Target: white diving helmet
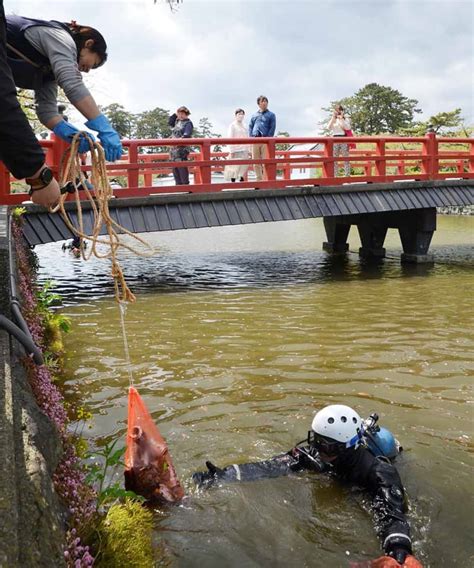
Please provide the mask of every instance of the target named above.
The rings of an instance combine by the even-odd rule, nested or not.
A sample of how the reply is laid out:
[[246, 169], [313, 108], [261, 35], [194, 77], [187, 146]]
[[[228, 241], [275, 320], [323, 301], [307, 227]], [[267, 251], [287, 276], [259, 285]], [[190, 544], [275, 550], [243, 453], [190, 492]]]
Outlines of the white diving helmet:
[[354, 448], [358, 446], [362, 438], [363, 432], [363, 425], [362, 420], [358, 413], [351, 408], [345, 405], [330, 405], [317, 412], [312, 422], [311, 430], [308, 434], [308, 442], [319, 451], [327, 455], [337, 455], [349, 448]]

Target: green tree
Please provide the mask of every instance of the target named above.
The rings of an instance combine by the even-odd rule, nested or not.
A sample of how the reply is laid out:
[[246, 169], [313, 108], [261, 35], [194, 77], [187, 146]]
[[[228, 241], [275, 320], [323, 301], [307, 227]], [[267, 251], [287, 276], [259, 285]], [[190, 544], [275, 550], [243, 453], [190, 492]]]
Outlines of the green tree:
[[437, 134], [441, 136], [451, 136], [458, 135], [460, 131], [464, 130], [464, 136], [469, 136], [467, 128], [464, 126], [463, 119], [461, 115], [462, 111], [459, 107], [453, 111], [441, 112], [431, 116], [427, 121], [417, 121], [410, 126], [400, 130], [400, 134], [410, 136], [424, 136], [430, 128]]
[[[154, 139], [169, 138], [171, 134], [171, 129], [168, 124], [169, 112], [170, 111], [157, 107], [152, 110], [148, 110], [136, 115], [136, 122], [134, 136], [137, 138], [147, 139], [145, 138]], [[166, 152], [169, 150], [165, 147], [155, 147], [148, 150], [151, 153]]]
[[[34, 132], [38, 134], [45, 132], [49, 133], [48, 129], [39, 121], [36, 113], [34, 91], [25, 89], [17, 89], [17, 95], [20, 105], [26, 116]], [[71, 106], [62, 89], [59, 89], [58, 96], [58, 105], [60, 104], [65, 107], [65, 114], [67, 115]]]
[[[291, 146], [291, 144], [285, 143], [277, 143], [276, 146], [276, 150], [284, 151], [289, 149]], [[281, 138], [285, 137], [286, 138], [290, 137], [290, 134], [286, 131], [278, 131], [276, 135], [277, 137]]]
[[133, 136], [135, 128], [136, 116], [133, 114], [125, 110], [123, 106], [117, 103], [113, 103], [105, 107], [100, 107], [101, 112], [106, 115], [115, 130], [123, 137], [130, 138]]
[[[221, 135], [213, 132], [213, 126], [207, 117], [204, 117], [199, 120], [199, 126], [194, 128], [193, 137], [196, 138], [220, 138]], [[222, 145], [218, 144], [213, 147], [213, 152], [222, 152]]]
[[371, 83], [366, 85], [350, 97], [331, 103], [331, 108], [323, 108], [326, 112], [331, 113], [336, 103], [340, 103], [351, 118], [353, 129], [356, 133], [371, 135], [386, 133], [393, 134], [412, 125], [415, 113], [420, 113], [421, 109], [417, 108], [418, 101], [404, 96], [398, 90], [375, 83]]

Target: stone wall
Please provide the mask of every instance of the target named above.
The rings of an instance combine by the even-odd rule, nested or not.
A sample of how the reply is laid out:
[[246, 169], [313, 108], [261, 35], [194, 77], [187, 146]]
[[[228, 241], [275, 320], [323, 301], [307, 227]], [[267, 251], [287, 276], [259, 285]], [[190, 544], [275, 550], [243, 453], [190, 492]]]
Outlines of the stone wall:
[[[21, 362], [24, 355], [23, 348], [4, 331], [0, 328], [0, 519], [0, 568], [11, 568], [58, 567], [65, 566], [63, 551], [64, 541], [64, 514], [54, 490], [52, 476], [61, 456], [61, 442], [55, 427], [39, 409], [29, 385], [25, 369]], [[7, 236], [7, 207], [0, 207], [0, 313], [10, 318], [9, 301], [9, 258]]]
[[437, 208], [437, 212], [440, 214], [453, 215], [474, 215], [474, 205], [470, 205], [466, 206], [454, 206]]

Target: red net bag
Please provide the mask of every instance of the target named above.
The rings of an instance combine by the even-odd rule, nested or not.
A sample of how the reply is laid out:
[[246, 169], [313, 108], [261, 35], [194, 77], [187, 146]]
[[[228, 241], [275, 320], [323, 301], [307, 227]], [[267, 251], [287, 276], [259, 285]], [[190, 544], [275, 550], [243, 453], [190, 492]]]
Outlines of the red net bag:
[[184, 491], [177, 477], [166, 442], [159, 432], [142, 399], [134, 387], [130, 387], [128, 402], [128, 423], [125, 459], [125, 488], [141, 495], [151, 502], [163, 501], [174, 502], [180, 501], [184, 495]]

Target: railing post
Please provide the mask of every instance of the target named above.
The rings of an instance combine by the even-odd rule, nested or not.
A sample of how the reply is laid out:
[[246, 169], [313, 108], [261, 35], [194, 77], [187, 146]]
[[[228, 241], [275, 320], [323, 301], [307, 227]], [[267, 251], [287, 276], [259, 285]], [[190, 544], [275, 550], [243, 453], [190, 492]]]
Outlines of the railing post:
[[[211, 184], [211, 165], [207, 166], [200, 166], [201, 178], [201, 183], [206, 184]], [[203, 161], [211, 161], [211, 145], [208, 140], [204, 140], [201, 147], [202, 149], [202, 157]]]
[[6, 204], [8, 196], [10, 195], [10, 174], [4, 164], [0, 160], [0, 204]]
[[363, 168], [364, 166], [364, 173], [365, 177], [370, 177], [372, 174], [372, 163], [369, 159], [364, 163]]
[[[287, 180], [292, 178], [291, 177], [291, 167], [290, 163], [286, 162], [285, 161], [282, 168], [283, 174], [283, 179]], [[284, 160], [290, 159], [289, 158], [289, 152], [287, 151], [282, 151], [281, 155]]]
[[469, 173], [474, 173], [474, 142], [471, 138], [470, 142], [469, 140], [467, 141], [470, 145], [470, 152], [468, 162], [469, 165], [468, 168]]
[[128, 186], [130, 189], [139, 188], [138, 153], [138, 148], [137, 144], [130, 140], [129, 153], [129, 158], [128, 181]]
[[436, 133], [433, 131], [428, 131], [426, 135], [427, 140], [423, 144], [423, 156], [425, 157], [422, 162], [422, 169], [423, 173], [427, 174], [429, 179], [436, 179], [439, 169], [438, 148], [438, 144], [436, 138]]
[[[334, 168], [334, 161], [329, 162], [325, 160], [323, 163], [322, 172], [323, 170], [323, 178], [329, 178], [334, 177], [335, 173]], [[333, 149], [334, 145], [332, 140], [326, 140], [325, 143], [323, 156], [326, 158], [333, 158]]]
[[377, 140], [376, 145], [375, 171], [376, 176], [382, 177], [385, 182], [386, 175], [385, 144], [385, 139], [381, 139]]
[[65, 153], [69, 146], [69, 144], [56, 135], [51, 134], [52, 146], [51, 152], [47, 152], [46, 157], [46, 161], [47, 165], [51, 168], [56, 177], [60, 182], [59, 178], [61, 171], [62, 160]]
[[267, 142], [267, 158], [274, 161], [273, 163], [265, 165], [264, 167], [266, 170], [266, 180], [276, 180], [277, 169], [276, 164], [276, 154], [275, 156], [276, 147], [275, 140], [271, 140]]

